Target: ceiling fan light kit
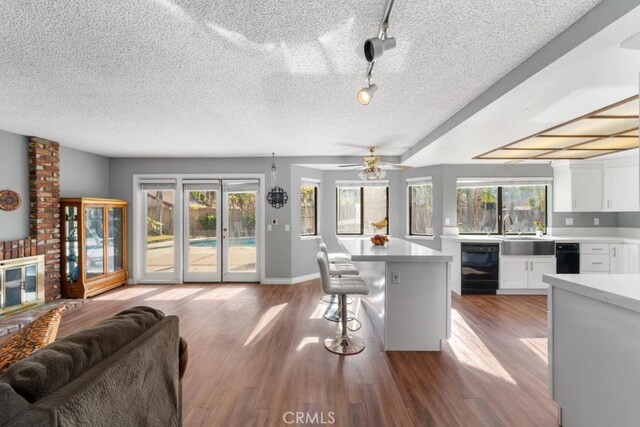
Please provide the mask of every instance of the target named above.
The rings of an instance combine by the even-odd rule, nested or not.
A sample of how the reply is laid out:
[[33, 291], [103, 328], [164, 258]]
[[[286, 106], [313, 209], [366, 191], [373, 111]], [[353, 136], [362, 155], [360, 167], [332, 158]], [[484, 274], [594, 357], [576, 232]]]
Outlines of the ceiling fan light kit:
[[378, 36], [366, 40], [364, 44], [364, 53], [365, 57], [369, 63], [366, 74], [367, 85], [357, 93], [357, 100], [362, 105], [369, 105], [373, 97], [373, 93], [377, 90], [377, 85], [371, 83], [373, 67], [376, 61], [382, 56], [384, 52], [396, 48], [396, 38], [387, 37], [387, 32], [389, 24], [389, 18], [393, 6], [394, 0], [388, 0], [384, 15], [380, 27]]
[[399, 164], [395, 164], [383, 161], [379, 156], [375, 156], [375, 147], [369, 147], [369, 156], [363, 158], [363, 163], [357, 164], [349, 164], [337, 165], [341, 168], [360, 170], [358, 174], [359, 178], [363, 180], [380, 180], [386, 178], [386, 170], [408, 170], [412, 167]]

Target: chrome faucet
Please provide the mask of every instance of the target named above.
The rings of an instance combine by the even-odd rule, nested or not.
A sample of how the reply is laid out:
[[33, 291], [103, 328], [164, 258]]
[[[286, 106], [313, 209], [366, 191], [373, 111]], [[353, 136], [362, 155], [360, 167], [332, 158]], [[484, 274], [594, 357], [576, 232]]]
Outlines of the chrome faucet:
[[509, 220], [509, 225], [513, 225], [513, 221], [512, 217], [508, 214], [504, 215], [503, 214], [502, 223], [502, 235], [505, 236], [507, 235], [506, 219], [508, 218]]

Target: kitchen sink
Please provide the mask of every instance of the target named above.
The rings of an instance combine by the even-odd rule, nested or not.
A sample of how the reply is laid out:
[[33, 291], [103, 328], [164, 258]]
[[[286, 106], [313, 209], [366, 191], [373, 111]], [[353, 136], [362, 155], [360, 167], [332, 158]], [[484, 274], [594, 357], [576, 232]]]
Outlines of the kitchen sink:
[[555, 255], [555, 241], [529, 236], [511, 236], [502, 238], [501, 253], [502, 255], [511, 256], [534, 256]]

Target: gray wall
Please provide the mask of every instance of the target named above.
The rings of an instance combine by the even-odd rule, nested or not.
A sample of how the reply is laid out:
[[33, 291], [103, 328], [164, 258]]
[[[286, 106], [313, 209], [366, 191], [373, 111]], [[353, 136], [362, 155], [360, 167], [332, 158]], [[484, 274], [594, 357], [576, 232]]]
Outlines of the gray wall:
[[325, 228], [322, 222], [325, 213], [323, 197], [324, 192], [323, 171], [295, 165], [291, 167], [291, 182], [289, 194], [289, 200], [291, 208], [291, 265], [292, 277], [299, 277], [318, 272], [318, 268], [316, 260], [317, 246], [316, 239], [300, 238], [301, 217], [300, 200], [300, 187], [302, 178], [309, 178], [321, 181], [318, 189], [317, 202], [317, 207], [319, 216], [317, 224], [319, 236], [324, 234]]
[[640, 212], [622, 212], [617, 214], [617, 226], [627, 228], [640, 228]]
[[0, 210], [0, 241], [25, 239], [29, 234], [29, 183], [28, 160], [28, 140], [26, 137], [2, 131], [0, 131], [0, 190], [9, 189], [17, 192], [22, 198], [22, 204], [17, 210], [9, 212]]
[[[217, 159], [201, 158], [196, 159], [190, 158], [173, 159], [169, 158], [111, 158], [110, 163], [110, 194], [112, 198], [123, 199], [129, 201], [128, 212], [128, 247], [133, 248], [132, 210], [133, 188], [133, 174], [240, 174], [244, 173], [251, 174], [260, 173], [265, 174], [267, 181], [266, 187], [270, 187], [270, 176], [271, 158], [221, 158]], [[265, 233], [266, 237], [265, 270], [267, 278], [291, 278], [291, 244], [290, 233], [284, 231], [284, 225], [290, 223], [291, 215], [291, 202], [279, 209], [275, 209], [267, 205], [264, 228], [273, 219], [278, 219], [279, 225], [273, 227], [273, 231]], [[282, 186], [289, 187], [290, 179], [290, 162], [285, 160], [278, 160], [278, 183]], [[133, 267], [133, 249], [128, 251], [129, 265]], [[289, 188], [284, 189], [289, 192]]]
[[110, 193], [109, 190], [109, 158], [62, 146], [60, 148], [60, 187], [61, 197], [95, 197], [108, 198]]

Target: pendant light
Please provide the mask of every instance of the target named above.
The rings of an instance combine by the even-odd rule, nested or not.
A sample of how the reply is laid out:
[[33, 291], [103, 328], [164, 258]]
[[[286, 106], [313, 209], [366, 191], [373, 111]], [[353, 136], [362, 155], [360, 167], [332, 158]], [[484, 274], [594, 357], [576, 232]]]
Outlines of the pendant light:
[[287, 203], [288, 199], [288, 195], [282, 188], [277, 185], [277, 169], [275, 161], [275, 153], [272, 153], [271, 178], [271, 187], [272, 187], [267, 196], [267, 202], [274, 208], [278, 209], [282, 207]]

